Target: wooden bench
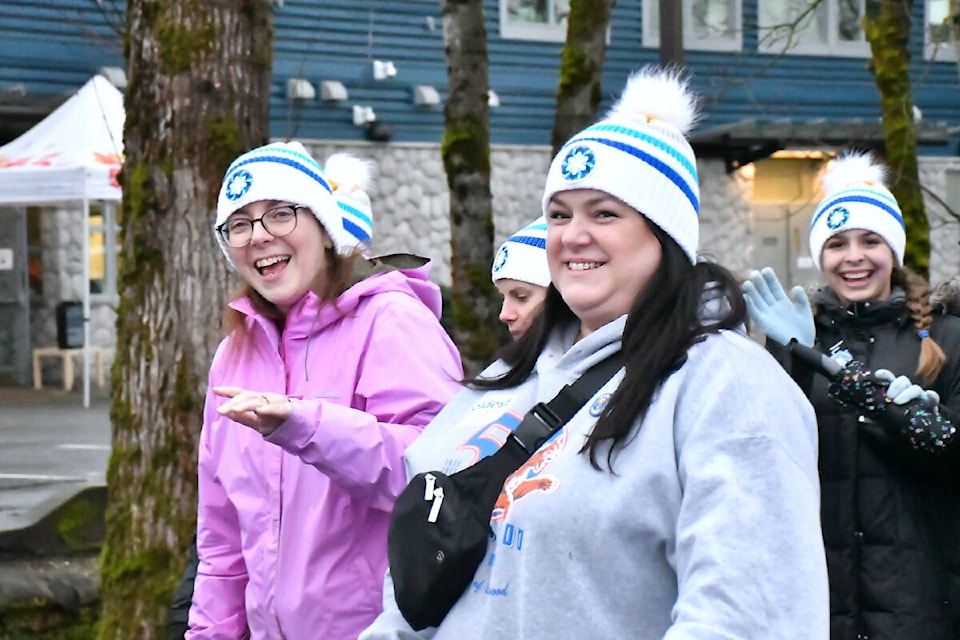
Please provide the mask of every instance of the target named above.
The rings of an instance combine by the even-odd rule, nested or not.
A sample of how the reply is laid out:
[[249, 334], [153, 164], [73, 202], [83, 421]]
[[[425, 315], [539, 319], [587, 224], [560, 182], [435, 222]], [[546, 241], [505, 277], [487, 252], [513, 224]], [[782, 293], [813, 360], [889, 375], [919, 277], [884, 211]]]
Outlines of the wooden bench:
[[[32, 364], [33, 382], [34, 388], [38, 390], [42, 388], [42, 377], [41, 358], [61, 358], [63, 370], [63, 385], [65, 391], [71, 391], [74, 384], [74, 368], [73, 357], [79, 357], [82, 364], [84, 348], [76, 348], [62, 349], [57, 347], [33, 348]], [[100, 389], [104, 388], [103, 366], [101, 349], [97, 347], [89, 347], [89, 353], [94, 356], [97, 376], [97, 383]]]

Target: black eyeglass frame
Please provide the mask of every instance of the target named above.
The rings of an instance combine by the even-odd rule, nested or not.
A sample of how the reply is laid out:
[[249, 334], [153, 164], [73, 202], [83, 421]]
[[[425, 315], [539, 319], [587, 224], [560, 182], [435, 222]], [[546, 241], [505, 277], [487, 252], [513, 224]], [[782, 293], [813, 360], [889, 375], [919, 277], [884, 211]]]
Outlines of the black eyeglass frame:
[[[290, 234], [296, 229], [299, 210], [307, 207], [300, 205], [282, 205], [270, 209], [258, 218], [249, 220], [250, 226], [249, 236], [243, 245], [234, 245], [230, 243], [228, 225], [231, 223], [229, 219], [217, 227], [216, 229], [225, 243], [232, 248], [242, 248], [248, 246], [252, 240], [253, 236], [253, 231], [255, 223], [259, 222], [266, 232], [275, 237], [282, 237]], [[279, 234], [272, 231], [263, 220], [271, 214], [282, 209], [289, 209], [293, 211], [294, 217], [294, 224], [288, 231]]]

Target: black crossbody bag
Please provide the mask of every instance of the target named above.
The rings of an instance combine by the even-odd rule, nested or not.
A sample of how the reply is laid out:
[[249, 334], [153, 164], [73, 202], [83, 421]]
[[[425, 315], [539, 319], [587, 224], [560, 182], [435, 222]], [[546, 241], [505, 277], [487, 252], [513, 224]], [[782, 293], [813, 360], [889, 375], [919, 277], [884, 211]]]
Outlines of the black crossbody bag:
[[399, 610], [413, 629], [418, 630], [439, 624], [472, 581], [478, 567], [484, 558], [491, 534], [490, 516], [507, 477], [517, 469], [558, 429], [568, 422], [621, 367], [621, 353], [617, 353], [594, 365], [572, 384], [564, 386], [551, 401], [534, 405], [497, 452], [450, 476], [438, 471], [418, 473], [409, 483], [396, 502], [389, 525], [388, 536], [388, 560]]

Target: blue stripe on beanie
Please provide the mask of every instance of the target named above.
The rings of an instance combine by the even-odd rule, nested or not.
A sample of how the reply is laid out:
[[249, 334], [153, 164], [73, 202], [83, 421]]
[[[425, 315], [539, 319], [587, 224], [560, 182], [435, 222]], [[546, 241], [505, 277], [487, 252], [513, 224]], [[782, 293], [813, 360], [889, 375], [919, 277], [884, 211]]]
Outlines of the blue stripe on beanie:
[[[599, 123], [589, 127], [580, 134], [584, 135], [594, 131], [616, 133], [636, 138], [648, 144], [664, 151], [678, 162], [694, 177], [698, 176], [696, 168], [685, 155], [671, 145], [667, 144], [663, 139], [659, 138], [629, 127], [619, 125]], [[579, 135], [577, 138], [567, 143], [575, 142], [580, 139]]]
[[546, 253], [546, 244], [547, 226], [542, 216], [533, 222], [523, 227], [506, 239], [496, 252], [491, 271], [493, 283], [506, 278], [544, 287], [550, 284], [550, 276]]
[[362, 227], [347, 218], [343, 218], [342, 223], [345, 231], [360, 241], [367, 241], [371, 240], [371, 235]]
[[347, 213], [353, 216], [363, 223], [364, 223], [368, 226], [372, 226], [372, 221], [371, 217], [358, 209], [349, 205], [341, 200], [338, 200], [337, 203], [339, 207]]
[[328, 192], [332, 194], [332, 189], [322, 175], [318, 171], [311, 169], [310, 164], [317, 165], [304, 155], [290, 153], [290, 158], [277, 155], [264, 155], [252, 154], [247, 157], [242, 157], [232, 164], [227, 173], [228, 176], [232, 175], [234, 170], [248, 164], [263, 162], [271, 162], [287, 166], [295, 169], [305, 174], [318, 183]]
[[905, 228], [905, 224], [900, 211], [881, 198], [879, 193], [876, 197], [872, 197], [862, 194], [841, 194], [835, 198], [828, 199], [820, 206], [811, 224], [812, 227], [827, 211], [831, 210], [838, 204], [855, 202], [869, 204], [881, 209], [891, 215], [901, 226]]
[[546, 245], [546, 238], [527, 236], [514, 235], [516, 236], [510, 236], [509, 241], [513, 243], [523, 244], [526, 245], [541, 249], [545, 249]]
[[[635, 147], [622, 142], [596, 137], [583, 137], [577, 136], [576, 142], [589, 141], [600, 143], [627, 153], [646, 163], [663, 175], [675, 185], [684, 195], [692, 207], [695, 213], [699, 216], [699, 201], [698, 196], [690, 187], [686, 179], [671, 167], [655, 156]], [[693, 173], [694, 179], [697, 173]]]

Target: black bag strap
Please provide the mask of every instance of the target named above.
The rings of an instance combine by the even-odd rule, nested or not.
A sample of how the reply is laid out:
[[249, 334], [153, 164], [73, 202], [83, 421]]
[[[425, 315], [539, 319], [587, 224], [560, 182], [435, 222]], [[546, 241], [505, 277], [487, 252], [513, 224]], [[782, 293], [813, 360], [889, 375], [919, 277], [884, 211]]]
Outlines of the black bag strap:
[[622, 352], [618, 351], [593, 365], [574, 382], [563, 386], [554, 398], [546, 403], [537, 403], [525, 415], [522, 421], [509, 437], [517, 442], [527, 455], [531, 455], [558, 429], [568, 422], [585, 404], [621, 367]]

